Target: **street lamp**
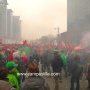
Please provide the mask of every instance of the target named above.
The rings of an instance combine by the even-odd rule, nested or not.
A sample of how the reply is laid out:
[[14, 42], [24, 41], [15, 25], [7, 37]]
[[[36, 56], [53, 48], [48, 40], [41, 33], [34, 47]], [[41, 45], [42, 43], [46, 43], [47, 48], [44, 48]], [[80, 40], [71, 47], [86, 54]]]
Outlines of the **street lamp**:
[[57, 43], [59, 43], [59, 37], [60, 31], [60, 27], [58, 27], [53, 29], [57, 30]]

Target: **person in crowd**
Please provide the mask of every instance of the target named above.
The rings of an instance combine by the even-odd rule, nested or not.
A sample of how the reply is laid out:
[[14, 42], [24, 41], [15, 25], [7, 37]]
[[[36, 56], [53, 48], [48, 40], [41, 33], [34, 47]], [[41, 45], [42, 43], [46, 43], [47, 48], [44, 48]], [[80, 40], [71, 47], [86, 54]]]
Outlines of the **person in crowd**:
[[7, 62], [5, 58], [3, 56], [1, 52], [0, 55], [0, 64], [6, 65], [4, 64]]
[[8, 61], [13, 61], [13, 55], [14, 51], [12, 50], [11, 49], [9, 56], [8, 57]]
[[4, 66], [6, 65], [1, 65], [0, 63], [0, 80], [8, 81], [8, 79], [6, 78], [8, 74], [8, 71], [6, 67]]
[[53, 72], [57, 73], [61, 73], [63, 65], [63, 61], [59, 54], [59, 51], [55, 51], [54, 53], [54, 57], [52, 61], [52, 64]]
[[13, 86], [9, 84], [11, 83], [1, 80], [0, 81], [0, 90], [17, 90], [13, 87], [11, 87]]
[[[42, 78], [42, 77], [34, 75], [30, 75], [32, 76], [28, 76], [25, 80], [26, 81], [22, 82], [21, 86], [21, 90], [50, 90], [48, 84], [46, 84], [45, 79]], [[39, 73], [38, 66], [38, 65], [35, 60], [33, 60], [29, 63], [31, 64], [28, 64], [27, 71], [30, 73], [34, 73], [32, 74], [36, 73]]]
[[[83, 69], [80, 65], [80, 59], [79, 55], [75, 55], [72, 61], [72, 66], [70, 72], [71, 70], [71, 85], [70, 90], [80, 90], [80, 78], [82, 75]], [[76, 83], [76, 88], [75, 86]]]
[[87, 75], [87, 66], [89, 58], [89, 54], [86, 52], [82, 52], [80, 55], [81, 61], [80, 59], [81, 64], [83, 67], [83, 77], [86, 77]]
[[[18, 64], [17, 70], [21, 73], [26, 73], [26, 66], [24, 62], [25, 61], [20, 60], [20, 58], [19, 57], [15, 57], [14, 60], [15, 63]], [[25, 76], [24, 75], [20, 75], [20, 82], [23, 82], [25, 80]]]
[[45, 50], [42, 56], [41, 60], [42, 66], [42, 70], [43, 72], [47, 72], [50, 73], [51, 71], [50, 66], [51, 68], [51, 62], [52, 58], [51, 53], [49, 50]]
[[68, 55], [67, 59], [68, 58], [67, 66], [68, 76], [72, 75], [71, 74], [72, 63], [73, 63], [74, 54], [70, 54], [72, 55]]
[[18, 75], [19, 73], [18, 69], [17, 71], [18, 64], [16, 64], [13, 62], [8, 62], [7, 61], [6, 66], [9, 72], [9, 76], [13, 75], [14, 78], [14, 75], [17, 80], [19, 85], [20, 85], [20, 76]]
[[33, 55], [33, 57], [37, 62], [38, 64], [40, 60], [40, 55], [37, 53], [41, 53], [36, 50], [33, 50], [32, 57]]
[[[0, 80], [2, 80], [10, 83], [11, 86], [12, 86], [15, 90], [19, 90], [19, 84], [18, 84], [18, 81], [17, 78], [15, 77], [16, 76], [8, 72], [8, 69], [5, 67], [5, 65], [0, 66]], [[7, 87], [7, 89], [5, 89], [5, 90], [9, 90], [8, 88], [10, 87]], [[3, 89], [0, 89], [0, 90], [4, 90], [4, 88], [2, 87], [1, 88], [3, 88]], [[1, 86], [1, 84], [0, 85]], [[4, 85], [2, 84], [2, 85]], [[5, 88], [6, 88], [6, 87]]]
[[[37, 63], [36, 59], [32, 58], [31, 60], [30, 58], [30, 61], [27, 66], [27, 72], [38, 73], [39, 73], [38, 61]], [[33, 60], [32, 61], [32, 59], [33, 59]]]
[[20, 60], [21, 59], [25, 64], [26, 65], [27, 65], [29, 60], [29, 59], [25, 52], [22, 52]]
[[7, 76], [8, 81], [15, 89], [16, 90], [20, 90], [20, 86], [18, 81], [16, 77], [15, 76], [15, 75], [9, 73]]
[[60, 76], [56, 76], [55, 79], [55, 90], [59, 90], [59, 84], [58, 86], [59, 82], [58, 80], [62, 81], [61, 80], [61, 72], [63, 67], [63, 62], [61, 57], [60, 56], [59, 51], [54, 51], [54, 57], [52, 61], [52, 68], [54, 73], [59, 73], [60, 75]]
[[65, 53], [66, 52], [62, 50], [60, 53], [61, 58], [63, 61], [63, 68], [65, 73], [65, 77], [69, 76], [68, 75], [67, 68], [68, 59]]
[[88, 90], [90, 90], [90, 58], [89, 56], [89, 61], [87, 67], [87, 74], [88, 86]]

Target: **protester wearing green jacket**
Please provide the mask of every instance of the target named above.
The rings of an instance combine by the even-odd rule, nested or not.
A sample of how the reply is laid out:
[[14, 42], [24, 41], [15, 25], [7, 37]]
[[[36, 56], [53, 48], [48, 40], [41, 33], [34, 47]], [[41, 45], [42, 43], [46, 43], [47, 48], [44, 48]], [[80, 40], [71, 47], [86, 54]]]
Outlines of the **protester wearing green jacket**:
[[7, 78], [9, 82], [16, 90], [21, 90], [19, 88], [19, 84], [17, 79], [13, 74], [9, 74], [8, 73]]
[[15, 86], [16, 90], [19, 90], [20, 80], [19, 76], [18, 75], [19, 71], [16, 69], [18, 65], [13, 62], [7, 62], [6, 64], [7, 70], [8, 68], [9, 73], [7, 77], [8, 78], [10, 83]]
[[62, 51], [60, 54], [61, 57], [63, 61], [64, 65], [66, 65], [68, 61], [68, 60], [64, 52]]
[[67, 77], [67, 66], [68, 60], [64, 52], [62, 51], [60, 54], [61, 59], [63, 62], [64, 66], [63, 66], [65, 74], [65, 77]]

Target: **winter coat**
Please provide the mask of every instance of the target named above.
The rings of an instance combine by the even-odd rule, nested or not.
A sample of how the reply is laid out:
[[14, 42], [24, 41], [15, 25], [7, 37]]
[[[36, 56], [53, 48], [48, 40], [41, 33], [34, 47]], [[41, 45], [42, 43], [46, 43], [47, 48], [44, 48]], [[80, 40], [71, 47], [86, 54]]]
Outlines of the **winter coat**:
[[52, 64], [53, 72], [60, 73], [61, 71], [63, 66], [63, 62], [61, 57], [59, 56], [55, 57], [54, 58], [52, 61]]
[[82, 74], [83, 70], [82, 65], [81, 67], [80, 63], [76, 62], [74, 59], [72, 62], [72, 67], [70, 68], [71, 74], [72, 77], [75, 78], [80, 78]]
[[90, 80], [90, 63], [88, 66], [87, 78], [87, 80]]
[[15, 90], [19, 90], [19, 84], [17, 78], [12, 74], [8, 74], [7, 76], [7, 80], [8, 79], [10, 84], [15, 88], [17, 89]]
[[9, 61], [13, 61], [13, 52], [11, 53], [10, 54], [8, 58]]

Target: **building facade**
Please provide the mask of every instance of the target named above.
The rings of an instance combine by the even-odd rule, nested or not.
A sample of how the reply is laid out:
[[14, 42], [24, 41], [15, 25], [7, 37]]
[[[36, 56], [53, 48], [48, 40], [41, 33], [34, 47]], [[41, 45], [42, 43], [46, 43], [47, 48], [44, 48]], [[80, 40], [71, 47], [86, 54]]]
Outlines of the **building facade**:
[[0, 44], [1, 42], [6, 43], [15, 43], [21, 41], [21, 23], [20, 16], [13, 16], [13, 11], [11, 9], [7, 9], [7, 0], [0, 0]]
[[0, 38], [3, 42], [6, 38], [7, 34], [7, 1], [5, 0], [0, 0]]
[[20, 16], [13, 16], [13, 31], [12, 35], [13, 37], [13, 41], [14, 39], [16, 43], [17, 42], [21, 41], [21, 23]]
[[68, 0], [67, 3], [67, 35], [72, 39], [70, 40], [66, 40], [72, 43], [80, 43], [80, 41], [85, 34], [85, 33], [90, 32], [90, 0]]
[[12, 37], [13, 30], [13, 13], [11, 9], [7, 9], [7, 41], [9, 42], [13, 41], [12, 40], [13, 35]]

